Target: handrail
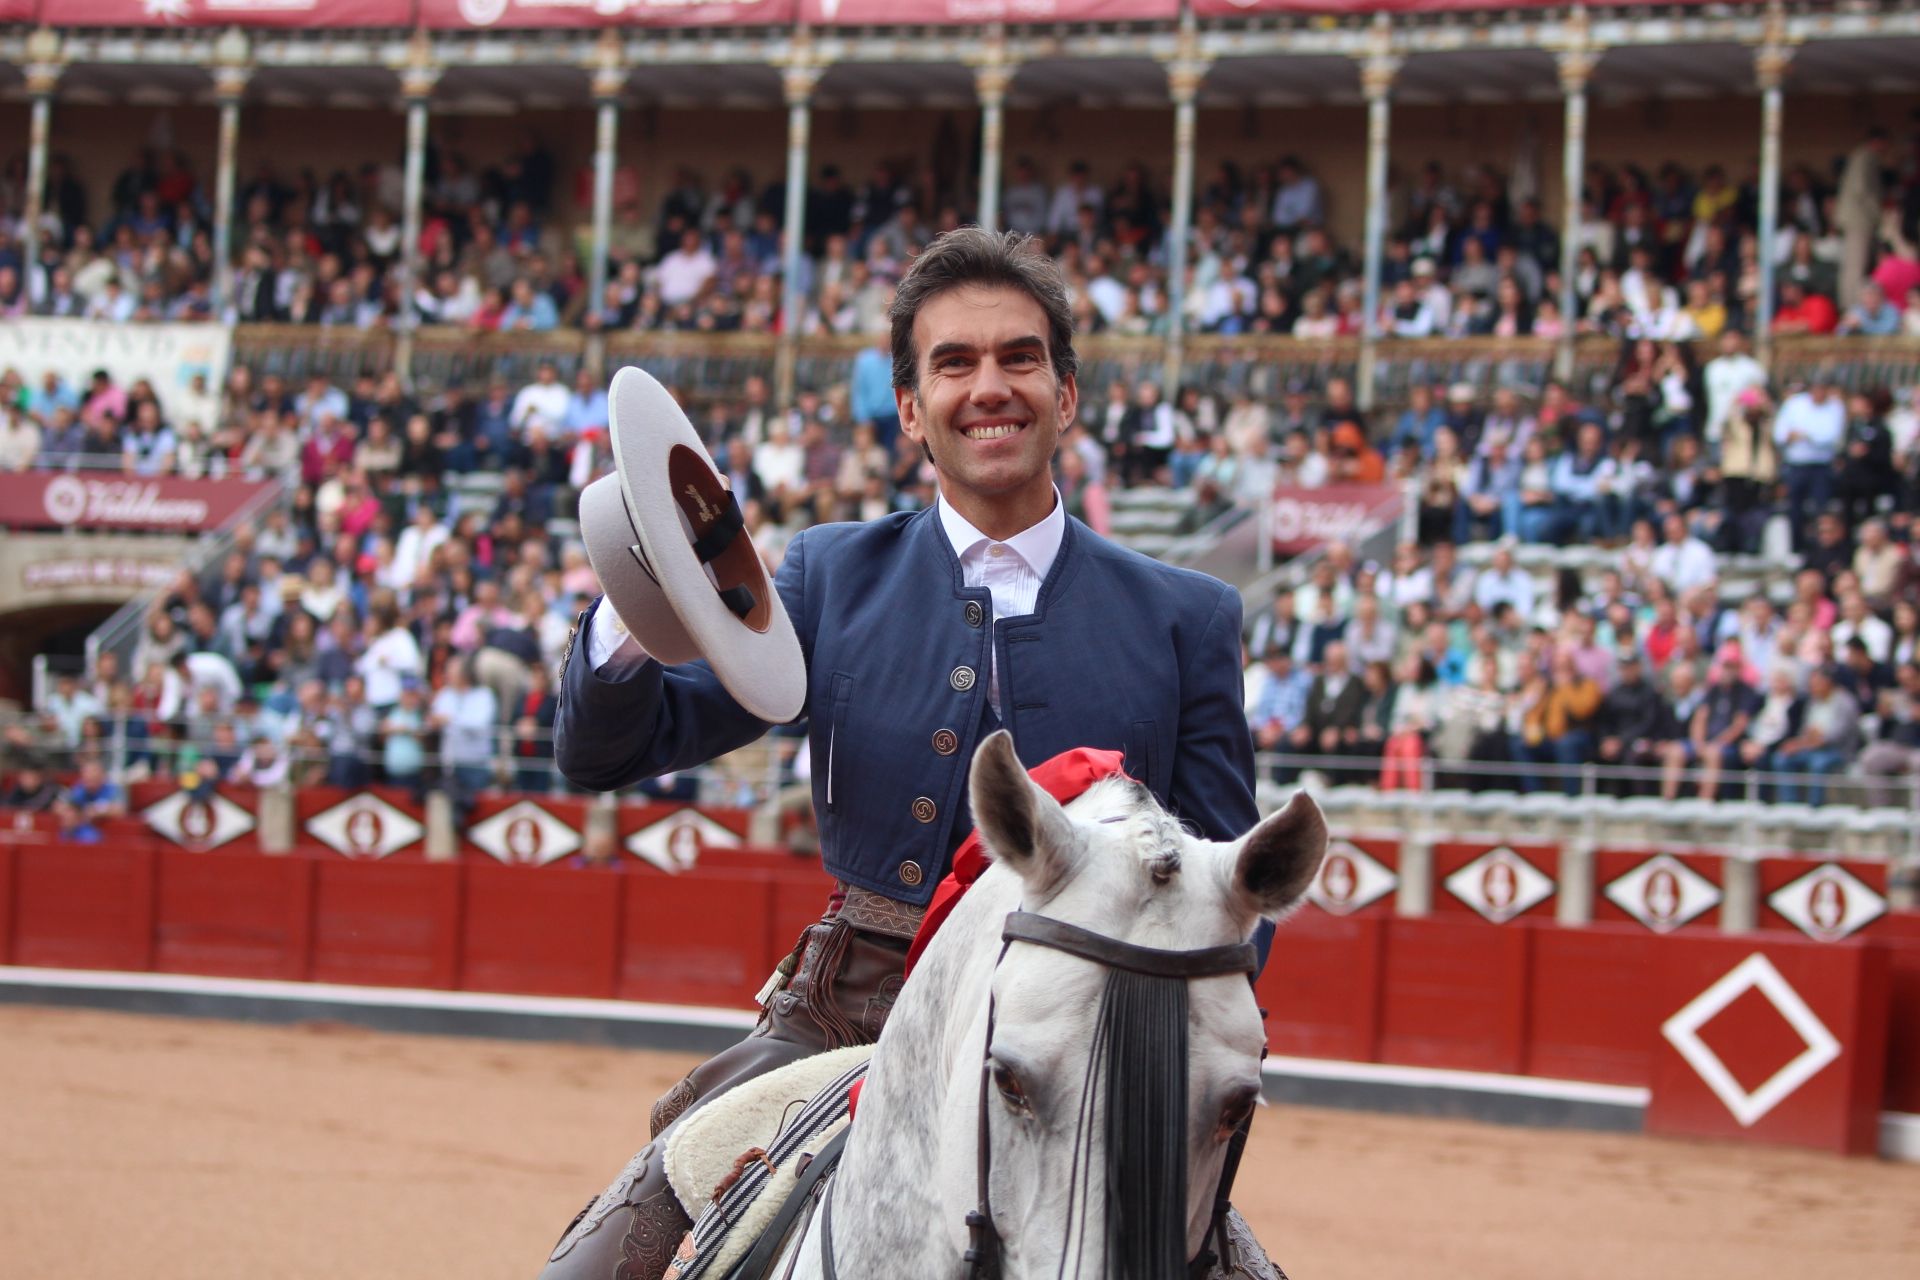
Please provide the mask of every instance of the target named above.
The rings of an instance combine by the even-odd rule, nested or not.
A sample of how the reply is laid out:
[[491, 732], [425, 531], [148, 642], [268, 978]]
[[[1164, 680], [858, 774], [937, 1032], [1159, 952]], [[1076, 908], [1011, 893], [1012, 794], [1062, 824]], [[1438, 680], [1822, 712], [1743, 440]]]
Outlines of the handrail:
[[[219, 529], [203, 536], [188, 549], [182, 561], [182, 572], [198, 573], [216, 557], [223, 556], [231, 549], [238, 529], [254, 525], [263, 513], [286, 502], [290, 493], [286, 476], [263, 472], [260, 478], [271, 482], [240, 506]], [[112, 651], [119, 656], [124, 670], [130, 660], [140, 629], [153, 605], [165, 589], [155, 589], [130, 598], [87, 637], [84, 648], [87, 670], [95, 670], [100, 653]]]

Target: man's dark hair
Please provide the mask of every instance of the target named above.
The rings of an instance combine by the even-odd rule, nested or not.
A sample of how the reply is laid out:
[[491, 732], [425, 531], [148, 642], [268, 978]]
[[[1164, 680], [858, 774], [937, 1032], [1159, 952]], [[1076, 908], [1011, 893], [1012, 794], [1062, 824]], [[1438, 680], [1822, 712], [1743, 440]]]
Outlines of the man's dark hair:
[[919, 254], [897, 287], [890, 310], [893, 386], [917, 389], [917, 355], [912, 334], [919, 311], [936, 296], [964, 286], [1005, 287], [1023, 291], [1040, 305], [1048, 320], [1047, 344], [1054, 371], [1062, 382], [1077, 372], [1077, 358], [1073, 346], [1073, 319], [1065, 279], [1057, 264], [1040, 250], [1035, 238], [1015, 232], [990, 232], [977, 227], [962, 227], [939, 236]]

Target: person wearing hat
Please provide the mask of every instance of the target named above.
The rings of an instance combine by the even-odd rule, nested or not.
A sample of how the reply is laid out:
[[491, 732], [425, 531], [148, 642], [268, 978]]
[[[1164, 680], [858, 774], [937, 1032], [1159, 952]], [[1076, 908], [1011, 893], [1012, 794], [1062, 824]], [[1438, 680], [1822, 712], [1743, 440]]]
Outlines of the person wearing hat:
[[[903, 431], [937, 470], [940, 497], [932, 507], [859, 524], [817, 525], [795, 536], [772, 583], [673, 401], [638, 369], [621, 369], [610, 395], [618, 470], [582, 495], [581, 528], [606, 594], [583, 614], [563, 666], [555, 760], [571, 782], [601, 792], [700, 765], [805, 715], [823, 861], [838, 890], [761, 994], [762, 1017], [751, 1037], [694, 1070], [654, 1106], [653, 1135], [724, 1090], [804, 1055], [877, 1037], [902, 983], [907, 947], [956, 847], [970, 831], [967, 771], [977, 743], [1004, 727], [1029, 768], [1075, 747], [1121, 750], [1127, 771], [1192, 828], [1210, 839], [1233, 839], [1255, 823], [1253, 742], [1242, 707], [1239, 594], [1213, 578], [1161, 564], [1110, 543], [1064, 512], [1050, 472], [1057, 444], [1079, 409], [1071, 310], [1064, 276], [1023, 237], [963, 227], [931, 242], [901, 279], [892, 308], [892, 378]], [[615, 1274], [660, 1274], [688, 1223], [665, 1181], [656, 1141], [569, 1228], [549, 1257], [548, 1280]]]

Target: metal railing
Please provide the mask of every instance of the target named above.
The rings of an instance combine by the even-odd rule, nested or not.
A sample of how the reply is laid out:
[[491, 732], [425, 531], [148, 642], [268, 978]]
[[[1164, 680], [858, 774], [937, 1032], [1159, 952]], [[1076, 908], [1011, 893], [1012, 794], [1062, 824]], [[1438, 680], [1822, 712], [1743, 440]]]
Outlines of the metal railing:
[[[41, 742], [36, 749], [44, 762], [59, 773], [75, 769], [83, 758], [99, 757], [109, 776], [122, 784], [179, 777], [190, 770], [209, 781], [240, 781], [230, 775], [257, 735], [272, 741], [278, 759], [285, 759], [291, 785], [395, 785], [423, 790], [454, 789], [461, 769], [484, 772], [485, 780], [474, 791], [502, 790], [538, 794], [589, 794], [565, 781], [554, 762], [552, 730], [519, 731], [506, 724], [494, 727], [486, 755], [451, 756], [444, 752], [442, 730], [431, 727], [401, 731], [418, 743], [417, 767], [393, 776], [385, 770], [384, 731], [378, 728], [346, 751], [316, 741], [305, 728], [286, 732], [264, 724], [227, 744], [213, 737], [135, 732], [149, 718], [144, 715], [96, 716], [99, 732], [74, 744]], [[692, 781], [704, 802], [750, 808], [776, 801], [793, 782], [792, 770], [802, 739], [771, 735], [719, 759], [675, 775]], [[198, 717], [176, 717], [169, 725]]]
[[[273, 483], [242, 505], [221, 529], [201, 536], [189, 549], [181, 563], [181, 571], [197, 575], [232, 549], [237, 530], [255, 525], [266, 512], [287, 502], [291, 493], [284, 477], [269, 474], [258, 477]], [[127, 601], [88, 636], [84, 646], [86, 669], [96, 670], [100, 654], [111, 651], [118, 656], [123, 670], [128, 670], [143, 626], [156, 601], [162, 597], [163, 589], [142, 593]]]
[[[1474, 797], [1507, 796], [1518, 802], [1530, 795], [1558, 795], [1579, 803], [1573, 811], [1589, 841], [1613, 821], [1654, 817], [1641, 811], [1607, 813], [1607, 803], [1639, 799], [1681, 802], [1701, 800], [1709, 772], [1694, 765], [1671, 771], [1664, 767], [1454, 759], [1426, 754], [1417, 760], [1397, 763], [1416, 772], [1418, 785], [1391, 789], [1414, 797], [1409, 807], [1427, 817]], [[1789, 817], [1811, 821], [1830, 814], [1837, 830], [1850, 812], [1884, 815], [1900, 820], [1898, 838], [1905, 848], [1902, 860], [1920, 867], [1920, 771], [1867, 778], [1856, 755], [1834, 771], [1817, 773], [1760, 768], [1722, 769], [1711, 802], [1738, 805], [1739, 843], [1750, 849], [1762, 847], [1768, 824]], [[1284, 785], [1314, 784], [1321, 789], [1352, 786], [1378, 791], [1384, 763], [1379, 756], [1265, 752], [1257, 756], [1259, 778]], [[1882, 804], [1869, 804], [1875, 793], [1891, 797]], [[1663, 795], [1663, 783], [1671, 782], [1673, 794]]]
[[[568, 378], [583, 362], [604, 370], [638, 364], [697, 404], [738, 395], [749, 375], [773, 380], [780, 340], [769, 334], [626, 330], [595, 336], [576, 329], [499, 335], [445, 326], [414, 330], [405, 377], [418, 386], [476, 385], [496, 376], [526, 382], [540, 361], [553, 360]], [[1359, 374], [1360, 338], [1298, 339], [1281, 335], [1201, 335], [1182, 340], [1182, 381], [1221, 396], [1246, 393], [1271, 402], [1295, 384], [1317, 393], [1334, 377], [1352, 380]], [[1399, 405], [1413, 384], [1466, 383], [1483, 395], [1502, 385], [1534, 390], [1551, 376], [1556, 344], [1547, 338], [1479, 338], [1382, 339], [1373, 364], [1375, 405]], [[293, 325], [240, 325], [234, 331], [233, 360], [260, 375], [271, 373], [295, 381], [320, 372], [340, 382], [395, 367], [398, 354], [393, 333]], [[1776, 337], [1771, 356], [1775, 377], [1784, 380], [1825, 368], [1847, 385], [1899, 387], [1920, 384], [1920, 338]], [[1091, 333], [1076, 339], [1083, 405], [1103, 404], [1110, 382], [1160, 381], [1168, 349], [1164, 338]], [[849, 380], [854, 356], [877, 339], [869, 334], [802, 337], [794, 345], [796, 386], [820, 391]], [[1622, 348], [1619, 339], [1589, 335], [1575, 343], [1574, 394], [1589, 398], [1607, 391]], [[1712, 358], [1711, 344], [1696, 343], [1696, 360]]]

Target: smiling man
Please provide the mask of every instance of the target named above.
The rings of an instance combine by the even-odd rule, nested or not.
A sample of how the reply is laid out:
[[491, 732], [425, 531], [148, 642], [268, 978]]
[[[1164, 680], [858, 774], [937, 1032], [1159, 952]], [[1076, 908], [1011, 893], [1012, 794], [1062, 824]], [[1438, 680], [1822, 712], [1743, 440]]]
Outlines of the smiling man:
[[[653, 1107], [654, 1143], [578, 1218], [554, 1251], [546, 1276], [629, 1280], [661, 1274], [688, 1223], [660, 1173], [660, 1134], [689, 1110], [737, 1084], [810, 1053], [876, 1038], [902, 984], [906, 948], [958, 844], [971, 832], [967, 767], [978, 741], [1006, 727], [1029, 768], [1077, 746], [1123, 751], [1128, 772], [1203, 837], [1235, 839], [1255, 824], [1252, 739], [1241, 706], [1239, 595], [1219, 581], [1120, 549], [1064, 513], [1050, 464], [1079, 403], [1071, 312], [1063, 275], [1024, 238], [967, 228], [944, 234], [921, 253], [898, 287], [891, 314], [893, 379], [902, 430], [925, 450], [939, 476], [940, 499], [929, 511], [808, 529], [792, 541], [776, 583], [806, 656], [812, 782], [825, 868], [839, 884], [827, 908], [761, 994], [762, 1017], [751, 1037], [699, 1067]], [[704, 662], [667, 667], [649, 658], [596, 601], [570, 651], [556, 731], [556, 760], [570, 780], [607, 791], [662, 773], [689, 769], [756, 739], [771, 727], [738, 706]]]

